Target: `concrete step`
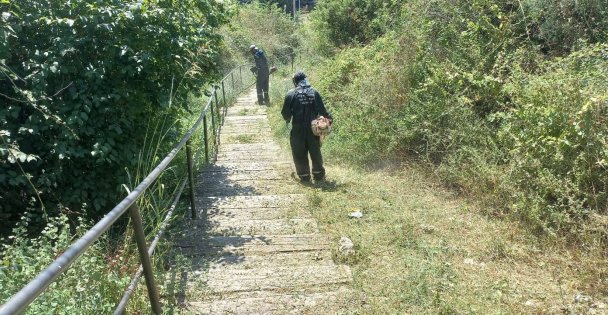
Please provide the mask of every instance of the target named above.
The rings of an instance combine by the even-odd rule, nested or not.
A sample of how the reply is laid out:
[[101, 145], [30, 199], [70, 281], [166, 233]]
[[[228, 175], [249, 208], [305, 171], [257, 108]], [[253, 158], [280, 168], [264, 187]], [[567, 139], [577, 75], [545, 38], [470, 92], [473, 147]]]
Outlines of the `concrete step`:
[[[261, 136], [268, 137], [272, 136], [272, 132], [271, 128], [267, 127], [260, 127], [250, 126], [252, 127], [240, 128], [231, 128], [223, 127], [221, 134], [222, 137], [226, 138], [230, 137], [235, 138], [240, 135], [242, 139], [246, 137], [253, 140], [247, 143], [260, 142], [258, 141], [252, 141], [258, 139], [253, 139], [253, 136]], [[226, 141], [223, 143], [232, 143]]]
[[228, 270], [232, 269], [237, 270], [259, 268], [286, 267], [287, 266], [302, 266], [314, 264], [319, 266], [324, 265], [334, 265], [333, 260], [329, 251], [324, 250], [322, 251], [291, 252], [272, 253], [264, 255], [224, 255], [211, 257], [207, 255], [192, 256], [192, 270], [220, 270], [218, 269]]
[[272, 134], [269, 129], [261, 132], [242, 132], [226, 133], [222, 132], [221, 140], [222, 144], [243, 144], [259, 142], [268, 141], [272, 138]]
[[318, 232], [318, 228], [315, 220], [303, 218], [291, 219], [243, 219], [239, 217], [228, 219], [224, 217], [213, 216], [208, 219], [208, 233], [217, 235], [230, 236], [253, 235], [267, 235], [308, 234]]
[[231, 107], [229, 107], [227, 111], [227, 115], [234, 116], [260, 115], [264, 115], [267, 111], [265, 107], [255, 107], [243, 105], [242, 103]]
[[263, 151], [259, 150], [257, 151], [243, 151], [221, 152], [217, 154], [217, 162], [230, 161], [275, 161], [279, 162], [285, 160], [285, 158], [281, 152], [277, 151]]
[[339, 288], [335, 290], [309, 293], [304, 292], [300, 293], [295, 292], [285, 293], [265, 292], [261, 291], [253, 292], [234, 297], [205, 302], [189, 302], [186, 308], [187, 310], [197, 314], [232, 314], [236, 315], [255, 314], [340, 314], [349, 309], [354, 309], [362, 304], [362, 300], [353, 291], [343, 288]]
[[279, 195], [275, 194], [270, 195], [244, 196], [196, 196], [197, 206], [205, 208], [226, 209], [244, 209], [267, 208], [289, 208], [295, 205], [302, 205], [306, 203], [306, 196], [303, 194], [283, 194]]
[[215, 182], [235, 182], [247, 180], [281, 180], [290, 179], [290, 172], [282, 172], [275, 169], [257, 170], [244, 170], [242, 171], [234, 169], [223, 169], [225, 170], [209, 172], [211, 171], [198, 173], [197, 182], [203, 185]]
[[269, 152], [267, 151], [278, 152], [282, 152], [281, 148], [278, 144], [274, 143], [262, 142], [256, 142], [258, 143], [234, 144], [228, 143], [222, 144], [218, 151], [221, 153], [233, 152], [250, 151], [262, 151]]
[[239, 255], [254, 255], [285, 252], [299, 252], [325, 250], [329, 250], [330, 246], [330, 242], [327, 238], [317, 234], [301, 234], [299, 235], [268, 235], [246, 236], [203, 236], [199, 238], [188, 238], [176, 245], [176, 247], [187, 248], [190, 255], [204, 255], [219, 256], [228, 254]]
[[[285, 219], [296, 218], [304, 218], [309, 216], [308, 210], [304, 209], [288, 208], [265, 207], [261, 208], [221, 208], [213, 207], [207, 209], [208, 220], [219, 220], [221, 217], [229, 219], [234, 218], [239, 218], [243, 220], [259, 219], [260, 220]], [[198, 209], [199, 217], [203, 217], [203, 209]]]
[[226, 122], [231, 121], [242, 121], [261, 120], [266, 121], [267, 119], [267, 115], [265, 114], [260, 114], [256, 115], [238, 116], [226, 116], [225, 119]]
[[[211, 269], [205, 274], [193, 275], [193, 281], [197, 281], [204, 282], [206, 286], [212, 294], [263, 290], [267, 291], [291, 289], [300, 289], [312, 287], [328, 286], [350, 282], [352, 278], [351, 272], [349, 267], [340, 265], [316, 265], [303, 266], [262, 267], [246, 269], [226, 268]], [[196, 276], [202, 277], [196, 280]]]
[[233, 169], [248, 170], [257, 170], [274, 169], [278, 170], [291, 169], [293, 162], [290, 160], [286, 160], [282, 159], [278, 160], [266, 160], [262, 159], [255, 161], [242, 161], [231, 159], [233, 160], [220, 160], [216, 161], [215, 166], [220, 167]]
[[278, 179], [274, 180], [269, 180], [262, 179], [258, 180], [244, 180], [238, 181], [216, 182], [206, 184], [202, 183], [198, 183], [196, 189], [196, 193], [208, 196], [226, 196], [249, 195], [262, 195], [270, 193], [279, 194], [290, 194], [298, 192], [301, 187], [301, 185], [292, 180], [282, 180]]

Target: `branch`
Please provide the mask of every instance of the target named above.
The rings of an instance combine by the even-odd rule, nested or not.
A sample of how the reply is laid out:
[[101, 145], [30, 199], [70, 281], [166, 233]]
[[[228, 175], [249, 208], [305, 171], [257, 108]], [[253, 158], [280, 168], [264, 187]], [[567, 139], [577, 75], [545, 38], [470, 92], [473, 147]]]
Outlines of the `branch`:
[[46, 209], [38, 191], [38, 190], [29, 178], [20, 163], [19, 160], [12, 151], [9, 146], [7, 142], [2, 134], [0, 134], [0, 139], [1, 139], [10, 155], [12, 155], [15, 160], [16, 163], [24, 176], [30, 185], [33, 189], [40, 203], [40, 204], [45, 216], [48, 217], [47, 212], [46, 214]]

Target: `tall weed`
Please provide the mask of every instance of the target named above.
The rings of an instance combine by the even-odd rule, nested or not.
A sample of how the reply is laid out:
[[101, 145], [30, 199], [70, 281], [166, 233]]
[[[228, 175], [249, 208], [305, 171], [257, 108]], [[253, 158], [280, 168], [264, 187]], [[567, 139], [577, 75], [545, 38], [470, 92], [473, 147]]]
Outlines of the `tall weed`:
[[515, 107], [503, 116], [504, 122], [499, 134], [503, 146], [509, 148], [509, 180], [515, 189], [513, 209], [547, 232], [576, 229], [576, 224], [594, 212], [605, 213], [608, 199], [607, 161], [608, 157], [608, 127], [606, 123], [608, 113], [608, 44], [591, 45], [568, 56], [546, 65], [539, 75], [531, 75], [522, 73], [515, 77], [508, 86]]

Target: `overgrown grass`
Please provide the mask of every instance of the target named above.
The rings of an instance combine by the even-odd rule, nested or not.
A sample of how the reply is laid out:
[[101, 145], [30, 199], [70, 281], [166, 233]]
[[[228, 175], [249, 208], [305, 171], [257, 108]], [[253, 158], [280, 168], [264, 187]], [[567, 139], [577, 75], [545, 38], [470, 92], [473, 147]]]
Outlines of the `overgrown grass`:
[[[302, 189], [308, 196], [311, 211], [323, 232], [330, 235], [335, 245], [341, 237], [350, 237], [355, 245], [355, 254], [344, 255], [335, 248], [333, 254], [335, 262], [347, 264], [353, 269], [353, 288], [364, 293], [366, 300], [355, 312], [365, 314], [510, 314], [555, 313], [578, 314], [605, 311], [608, 289], [606, 278], [608, 267], [598, 239], [590, 238], [583, 248], [574, 248], [567, 238], [549, 239], [530, 229], [528, 224], [506, 216], [497, 215], [495, 208], [487, 208], [487, 204], [467, 201], [460, 192], [440, 184], [446, 174], [424, 167], [414, 166], [402, 159], [374, 151], [363, 150], [355, 142], [368, 140], [354, 137], [348, 142], [332, 133], [323, 149], [328, 181], [313, 188]], [[287, 134], [288, 128], [280, 118], [281, 97], [292, 86], [288, 78], [276, 76], [272, 82], [273, 104], [269, 111], [271, 125], [277, 138], [286, 151], [289, 147]], [[336, 107], [335, 100], [329, 99], [329, 109], [345, 115], [338, 115], [335, 125], [352, 123], [352, 118]], [[313, 85], [319, 80], [318, 71], [307, 71]], [[363, 211], [363, 219], [349, 218], [352, 211]], [[483, 186], [483, 178], [477, 178]]]
[[[487, 211], [500, 216], [506, 213], [525, 223], [539, 235], [554, 238], [567, 238], [579, 244], [593, 243], [605, 249], [608, 232], [606, 213], [608, 184], [605, 162], [607, 158], [606, 143], [606, 44], [598, 43], [591, 45], [580, 43], [567, 48], [574, 50], [562, 58], [544, 55], [542, 48], [519, 34], [521, 14], [507, 5], [490, 0], [470, 2], [410, 1], [391, 14], [400, 16], [400, 20], [364, 45], [337, 47], [324, 58], [314, 58], [306, 70], [335, 118], [334, 133], [327, 143], [327, 152], [365, 167], [383, 160], [407, 161], [429, 169], [445, 185], [467, 196], [485, 202]], [[303, 42], [314, 47], [317, 37], [329, 36], [326, 30], [318, 29], [319, 19], [323, 20], [327, 12], [313, 13], [317, 28], [302, 31]], [[344, 4], [328, 0], [327, 6]], [[390, 18], [377, 15], [376, 19]]]

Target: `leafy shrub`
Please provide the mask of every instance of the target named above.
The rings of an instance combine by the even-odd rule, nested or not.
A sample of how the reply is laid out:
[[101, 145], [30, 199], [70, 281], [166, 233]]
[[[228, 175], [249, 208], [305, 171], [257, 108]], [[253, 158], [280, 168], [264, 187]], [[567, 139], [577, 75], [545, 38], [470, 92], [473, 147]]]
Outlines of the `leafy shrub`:
[[398, 17], [400, 1], [390, 0], [379, 1], [371, 0], [337, 0], [335, 1], [324, 1], [320, 2], [313, 14], [313, 21], [317, 30], [329, 44], [340, 47], [346, 45], [361, 43], [368, 43], [386, 32]]
[[551, 1], [547, 0], [526, 0], [521, 3], [521, 18], [524, 29], [519, 30], [536, 43], [540, 44], [545, 52], [553, 54], [563, 54], [571, 51], [578, 41], [584, 40], [592, 43], [605, 42], [608, 38], [608, 6], [605, 0], [586, 0], [582, 1], [568, 0]]
[[[0, 95], [3, 105], [0, 109], [0, 209], [3, 224], [19, 217], [25, 208], [57, 211], [59, 203], [76, 212], [84, 206], [87, 211], [101, 213], [120, 197], [119, 185], [127, 182], [125, 168], [134, 169], [147, 126], [163, 120], [174, 121], [181, 115], [189, 113], [186, 97], [189, 92], [199, 93], [201, 86], [218, 74], [215, 65], [220, 37], [213, 32], [224, 22], [227, 13], [223, 5], [214, 0], [200, 1], [182, 0], [169, 2], [102, 0], [92, 3], [84, 1], [26, 0], [17, 2], [2, 1], [2, 25], [0, 35]], [[171, 144], [180, 133], [179, 123], [168, 130], [167, 137]]]
[[[76, 314], [111, 313], [130, 281], [130, 266], [128, 256], [117, 252], [112, 255], [107, 255], [103, 245], [108, 241], [104, 238], [94, 244], [68, 271], [61, 276], [37, 299], [26, 310], [25, 314]], [[27, 233], [30, 216], [26, 214], [14, 230], [10, 244], [2, 245], [2, 258], [0, 265], [0, 303], [7, 301], [10, 296], [15, 293], [31, 280], [69, 246], [72, 241], [72, 235], [68, 218], [64, 215], [50, 219], [46, 226], [38, 237], [30, 239]], [[87, 227], [81, 221], [76, 234], [81, 235]]]
[[549, 232], [558, 230], [575, 228], [576, 224], [593, 212], [603, 212], [608, 204], [608, 186], [607, 173], [608, 149], [607, 144], [608, 132], [608, 44], [597, 44], [575, 52], [563, 59], [548, 63], [538, 75], [519, 73], [508, 87], [516, 107], [504, 114], [504, 121], [500, 133], [503, 146], [509, 148], [509, 179], [515, 187], [513, 209], [536, 225]]

